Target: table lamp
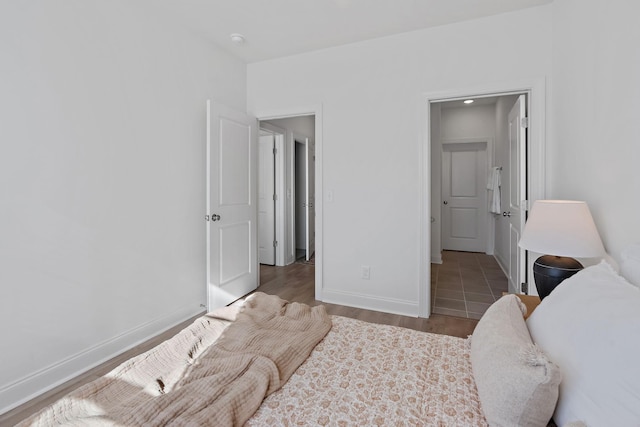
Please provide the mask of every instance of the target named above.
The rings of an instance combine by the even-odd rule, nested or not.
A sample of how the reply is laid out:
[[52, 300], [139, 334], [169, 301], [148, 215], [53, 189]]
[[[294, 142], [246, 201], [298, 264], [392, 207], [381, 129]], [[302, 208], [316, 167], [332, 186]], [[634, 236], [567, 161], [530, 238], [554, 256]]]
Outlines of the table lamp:
[[523, 231], [519, 246], [527, 250], [548, 255], [541, 256], [534, 263], [533, 267], [534, 279], [539, 296], [542, 301], [551, 291], [565, 279], [573, 275], [584, 268], [582, 264], [572, 257], [587, 258], [601, 257], [605, 254], [605, 250], [586, 202], [582, 201], [558, 200], [537, 200], [533, 205]]

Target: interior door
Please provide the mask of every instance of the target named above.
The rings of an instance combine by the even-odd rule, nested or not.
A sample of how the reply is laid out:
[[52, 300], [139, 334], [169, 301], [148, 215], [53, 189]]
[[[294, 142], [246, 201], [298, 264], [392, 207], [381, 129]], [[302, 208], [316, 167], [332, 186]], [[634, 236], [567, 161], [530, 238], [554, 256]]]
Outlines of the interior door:
[[487, 160], [487, 142], [465, 142], [463, 143], [443, 143], [442, 162], [442, 247], [446, 250], [481, 252], [486, 252], [487, 198], [486, 194]]
[[315, 168], [315, 143], [306, 137], [305, 146], [305, 156], [306, 170], [305, 179], [306, 191], [305, 210], [306, 232], [306, 260], [309, 261], [315, 252]]
[[272, 133], [268, 135], [263, 135], [259, 137], [258, 184], [258, 259], [260, 264], [275, 265], [276, 251], [275, 243], [276, 239], [275, 234], [275, 159], [274, 151], [275, 145], [275, 137]]
[[503, 215], [509, 218], [510, 239], [509, 244], [509, 287], [511, 292], [521, 293], [521, 283], [525, 282], [526, 268], [526, 252], [518, 244], [526, 220], [527, 200], [527, 131], [526, 108], [526, 96], [521, 94], [508, 115], [509, 131], [509, 180], [510, 184], [509, 199], [509, 211], [503, 212]]
[[247, 115], [224, 106], [207, 101], [207, 293], [209, 310], [227, 305], [257, 288], [258, 284], [257, 237], [257, 120]]

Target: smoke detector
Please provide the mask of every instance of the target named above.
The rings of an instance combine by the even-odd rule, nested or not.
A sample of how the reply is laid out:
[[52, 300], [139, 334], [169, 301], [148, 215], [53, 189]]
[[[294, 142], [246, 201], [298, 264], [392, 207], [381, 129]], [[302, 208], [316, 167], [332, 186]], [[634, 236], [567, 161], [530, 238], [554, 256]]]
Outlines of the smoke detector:
[[236, 33], [234, 33], [230, 35], [230, 38], [233, 43], [239, 44], [243, 44], [245, 42], [245, 38], [242, 34]]

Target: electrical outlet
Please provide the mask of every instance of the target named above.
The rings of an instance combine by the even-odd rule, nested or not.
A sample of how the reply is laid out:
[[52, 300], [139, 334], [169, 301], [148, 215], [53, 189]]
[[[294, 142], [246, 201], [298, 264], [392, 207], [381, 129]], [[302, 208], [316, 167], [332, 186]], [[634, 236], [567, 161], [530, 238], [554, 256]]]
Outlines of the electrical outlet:
[[361, 266], [361, 278], [367, 280], [371, 279], [370, 278], [370, 267], [368, 266], [363, 266], [365, 265]]

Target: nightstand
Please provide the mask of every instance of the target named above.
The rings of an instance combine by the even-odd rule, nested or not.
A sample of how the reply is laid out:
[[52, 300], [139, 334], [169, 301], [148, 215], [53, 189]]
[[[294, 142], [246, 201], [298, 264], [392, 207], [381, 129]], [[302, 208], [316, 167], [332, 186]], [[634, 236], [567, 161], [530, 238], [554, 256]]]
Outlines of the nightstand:
[[[539, 297], [535, 295], [515, 294], [524, 304], [527, 308], [527, 312], [524, 316], [525, 319], [527, 319], [535, 309], [539, 305], [541, 301]], [[503, 292], [503, 295], [507, 295], [507, 292]]]

